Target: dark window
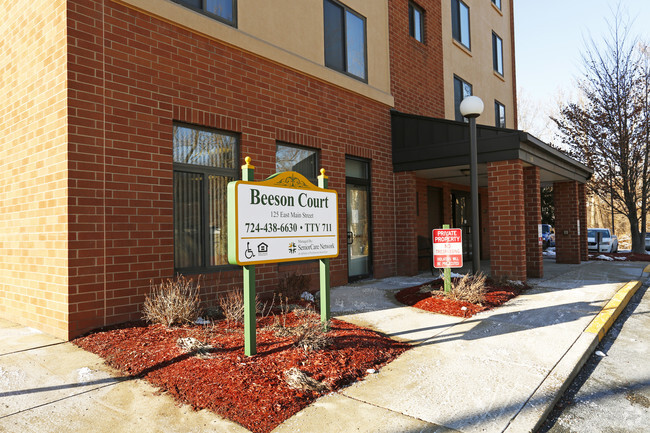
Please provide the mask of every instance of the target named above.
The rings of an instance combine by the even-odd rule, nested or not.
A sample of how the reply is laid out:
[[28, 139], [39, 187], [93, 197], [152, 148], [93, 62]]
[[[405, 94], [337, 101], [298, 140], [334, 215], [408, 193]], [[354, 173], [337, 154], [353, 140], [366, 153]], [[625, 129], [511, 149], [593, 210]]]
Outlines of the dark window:
[[501, 38], [497, 34], [493, 32], [492, 35], [493, 59], [493, 65], [494, 71], [500, 74], [500, 75], [504, 75], [503, 58], [503, 43]]
[[460, 109], [460, 104], [464, 98], [472, 95], [472, 85], [466, 82], [460, 78], [454, 75], [454, 92], [455, 114], [455, 121], [467, 121], [467, 119], [461, 114]]
[[324, 0], [324, 21], [325, 65], [330, 68], [347, 73], [366, 82], [366, 23], [365, 18], [340, 3], [329, 0]]
[[174, 248], [174, 262], [176, 270], [199, 270], [228, 264], [227, 255], [227, 184], [237, 176], [236, 164], [238, 151], [238, 136], [231, 133], [184, 124], [174, 124], [173, 152], [174, 168], [173, 184]]
[[317, 179], [318, 155], [316, 150], [285, 144], [278, 144], [276, 150], [276, 172], [294, 171], [303, 175], [317, 186]]
[[424, 15], [423, 10], [412, 2], [409, 2], [409, 32], [411, 36], [420, 42], [424, 42]]
[[469, 7], [460, 0], [451, 0], [452, 18], [452, 32], [453, 38], [470, 50], [470, 28]]
[[209, 16], [236, 27], [236, 0], [172, 0], [190, 8], [201, 12]]
[[494, 108], [495, 110], [495, 126], [497, 127], [504, 128], [506, 127], [506, 123], [505, 106], [499, 102], [495, 100]]
[[501, 0], [492, 0], [492, 2], [500, 11], [501, 9]]

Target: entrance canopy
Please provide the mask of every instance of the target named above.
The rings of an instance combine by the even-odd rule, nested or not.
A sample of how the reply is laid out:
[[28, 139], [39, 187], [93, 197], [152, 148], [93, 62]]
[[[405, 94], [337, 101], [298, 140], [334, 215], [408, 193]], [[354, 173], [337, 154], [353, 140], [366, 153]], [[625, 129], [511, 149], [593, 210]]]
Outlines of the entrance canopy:
[[[459, 184], [469, 184], [470, 143], [469, 136], [469, 127], [467, 123], [407, 114], [392, 110], [392, 127], [393, 168], [395, 172], [410, 171], [417, 171], [419, 176]], [[487, 188], [487, 174], [486, 163], [491, 162], [514, 160], [522, 160], [525, 166], [535, 166], [540, 168], [540, 180], [542, 185], [549, 185], [554, 182], [573, 181], [584, 184], [591, 177], [593, 170], [526, 132], [517, 130], [477, 125], [477, 139], [479, 171], [479, 186]]]

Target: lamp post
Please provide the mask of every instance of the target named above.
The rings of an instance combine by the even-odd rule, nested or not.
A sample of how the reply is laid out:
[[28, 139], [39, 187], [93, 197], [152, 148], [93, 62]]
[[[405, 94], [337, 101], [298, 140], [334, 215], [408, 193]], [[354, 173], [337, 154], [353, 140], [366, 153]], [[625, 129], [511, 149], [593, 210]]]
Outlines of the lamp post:
[[481, 115], [484, 109], [484, 103], [478, 96], [469, 96], [462, 100], [459, 108], [462, 115], [469, 119], [470, 133], [470, 175], [471, 193], [472, 215], [472, 271], [475, 276], [480, 272], [479, 229], [479, 211], [478, 188], [477, 149], [476, 118]]

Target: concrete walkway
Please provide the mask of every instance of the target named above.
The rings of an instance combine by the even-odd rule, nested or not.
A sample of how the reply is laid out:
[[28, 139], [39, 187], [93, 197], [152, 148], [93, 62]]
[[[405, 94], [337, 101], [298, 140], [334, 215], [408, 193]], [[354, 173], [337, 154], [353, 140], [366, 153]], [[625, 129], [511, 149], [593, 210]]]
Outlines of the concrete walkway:
[[[587, 262], [580, 265], [559, 265], [547, 260], [544, 264], [545, 278], [530, 281], [534, 288], [497, 309], [464, 319], [432, 314], [398, 304], [393, 295], [402, 288], [429, 281], [432, 275], [373, 280], [332, 289], [332, 313], [338, 318], [378, 330], [390, 336], [413, 344], [414, 348], [370, 377], [337, 393], [325, 396], [275, 429], [275, 433], [296, 432], [532, 432], [598, 343], [598, 332], [586, 332], [594, 318], [628, 281], [643, 281], [649, 274], [642, 272], [647, 263], [607, 262]], [[247, 432], [242, 427], [206, 411], [194, 412], [189, 407], [177, 404], [167, 395], [162, 395], [142, 380], [122, 380], [96, 356], [34, 330], [0, 320], [0, 432], [48, 432], [71, 431], [118, 432], [134, 431], [165, 432]], [[625, 301], [605, 310], [617, 311], [624, 307]]]

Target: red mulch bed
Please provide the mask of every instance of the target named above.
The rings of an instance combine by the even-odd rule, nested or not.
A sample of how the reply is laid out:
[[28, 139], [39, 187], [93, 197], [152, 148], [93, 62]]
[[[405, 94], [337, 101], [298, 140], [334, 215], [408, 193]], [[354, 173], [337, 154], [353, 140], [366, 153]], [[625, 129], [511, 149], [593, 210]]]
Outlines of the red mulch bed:
[[[500, 284], [488, 279], [486, 282], [488, 287], [486, 297], [486, 301], [480, 305], [462, 301], [458, 301], [445, 298], [442, 293], [443, 287], [443, 283], [442, 279], [437, 279], [429, 283], [418, 286], [404, 289], [396, 294], [396, 299], [403, 304], [431, 312], [460, 317], [470, 317], [479, 312], [491, 309], [499, 306], [518, 295], [528, 287], [524, 284], [520, 287]], [[422, 287], [429, 285], [432, 287], [433, 293], [429, 292], [424, 293], [419, 291]]]
[[[593, 253], [589, 253], [589, 260], [607, 260], [605, 259], [600, 259], [597, 257], [601, 255], [614, 258], [618, 257], [621, 258], [625, 258], [625, 261], [635, 261], [650, 262], [650, 254], [630, 253], [598, 253], [600, 254]], [[622, 262], [623, 260], [618, 259]]]
[[[159, 325], [129, 325], [125, 327], [93, 333], [72, 341], [79, 347], [99, 355], [109, 364], [129, 376], [142, 378], [196, 409], [208, 409], [255, 432], [268, 432], [327, 392], [304, 391], [290, 388], [284, 380], [284, 372], [295, 366], [312, 378], [327, 384], [334, 392], [366, 376], [369, 369], [378, 369], [398, 356], [409, 348], [407, 344], [394, 341], [376, 332], [333, 319], [328, 334], [332, 342], [326, 349], [309, 352], [293, 346], [294, 337], [278, 337], [271, 328], [272, 318], [258, 319], [257, 338], [257, 356], [245, 357], [243, 328], [239, 325], [232, 327], [223, 319], [207, 326], [197, 325], [169, 328]], [[177, 346], [177, 340], [182, 337], [193, 337], [214, 347], [210, 359], [202, 359], [191, 353], [186, 353]], [[299, 320], [292, 311], [286, 317], [286, 327], [296, 326]]]

